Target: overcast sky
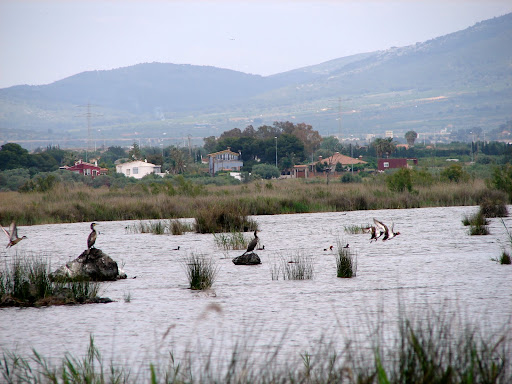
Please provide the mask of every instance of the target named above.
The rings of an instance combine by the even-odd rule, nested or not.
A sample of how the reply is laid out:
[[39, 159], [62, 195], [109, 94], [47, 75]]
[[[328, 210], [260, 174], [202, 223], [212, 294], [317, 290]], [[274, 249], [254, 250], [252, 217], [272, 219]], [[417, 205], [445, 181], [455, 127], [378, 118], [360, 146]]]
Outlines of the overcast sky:
[[22, 84], [47, 84], [84, 71], [112, 69], [147, 62], [158, 62], [216, 66], [264, 76], [298, 68], [357, 53], [386, 49], [395, 46], [404, 46], [427, 40], [466, 28], [480, 21], [512, 12], [512, 0], [393, 0], [284, 1], [276, 0], [215, 1], [127, 0], [106, 1], [92, 0], [82, 1], [74, 0], [48, 1], [0, 0], [0, 88]]

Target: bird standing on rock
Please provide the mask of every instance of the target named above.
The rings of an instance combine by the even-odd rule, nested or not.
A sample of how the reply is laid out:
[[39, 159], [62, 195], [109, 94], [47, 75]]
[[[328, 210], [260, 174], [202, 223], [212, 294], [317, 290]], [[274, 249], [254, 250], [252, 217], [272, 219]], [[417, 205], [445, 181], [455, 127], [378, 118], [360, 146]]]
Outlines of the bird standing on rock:
[[15, 245], [22, 240], [27, 238], [26, 236], [18, 237], [17, 228], [16, 224], [14, 221], [10, 223], [9, 231], [6, 231], [2, 225], [2, 229], [9, 239], [9, 242], [6, 247], [7, 248], [11, 247]]
[[88, 250], [88, 254], [90, 251], [90, 250], [94, 245], [97, 238], [97, 233], [95, 229], [95, 227], [97, 224], [93, 222], [90, 226], [91, 230], [92, 230], [88, 237], [87, 242]]
[[244, 252], [244, 255], [248, 253], [253, 251], [255, 248], [259, 240], [259, 239], [257, 235], [258, 230], [255, 230], [254, 233], [254, 238], [248, 245], [246, 252]]

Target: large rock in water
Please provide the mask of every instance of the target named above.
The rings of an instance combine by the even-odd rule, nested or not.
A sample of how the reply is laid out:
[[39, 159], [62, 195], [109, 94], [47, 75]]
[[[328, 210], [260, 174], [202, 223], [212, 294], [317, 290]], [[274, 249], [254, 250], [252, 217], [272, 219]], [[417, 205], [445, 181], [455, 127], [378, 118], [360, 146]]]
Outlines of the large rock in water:
[[118, 279], [124, 279], [127, 277], [125, 273], [119, 269], [117, 263], [106, 254], [99, 249], [95, 248], [92, 248], [83, 252], [79, 257], [59, 268], [54, 272], [50, 274], [50, 279], [55, 280], [65, 280], [63, 281], [76, 280], [105, 281], [114, 281]]
[[261, 261], [259, 257], [256, 253], [252, 252], [251, 253], [247, 253], [240, 256], [236, 257], [232, 260], [235, 265], [254, 265], [261, 264]]

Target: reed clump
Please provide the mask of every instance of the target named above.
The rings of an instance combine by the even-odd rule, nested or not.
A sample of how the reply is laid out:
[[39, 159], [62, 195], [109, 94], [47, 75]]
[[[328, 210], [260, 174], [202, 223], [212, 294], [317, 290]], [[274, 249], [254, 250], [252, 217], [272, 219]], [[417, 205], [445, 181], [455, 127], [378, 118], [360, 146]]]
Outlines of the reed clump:
[[174, 219], [169, 221], [169, 230], [172, 235], [181, 235], [186, 232], [192, 232], [193, 230], [192, 226], [189, 224], [176, 219]]
[[0, 272], [0, 307], [5, 306], [40, 306], [70, 304], [90, 303], [97, 302], [109, 302], [111, 299], [103, 299], [98, 297], [99, 289], [99, 284], [94, 282], [84, 281], [62, 282], [55, 282], [50, 279], [50, 268], [48, 263], [41, 258], [16, 257], [8, 263], [5, 266]]
[[280, 256], [278, 261], [273, 262], [270, 268], [271, 276], [272, 280], [277, 280], [281, 277], [285, 280], [306, 280], [313, 279], [314, 275], [314, 266], [313, 259], [309, 256], [305, 255], [303, 251], [297, 251], [293, 256]]
[[214, 263], [213, 259], [205, 257], [206, 256], [193, 253], [185, 259], [185, 267], [190, 289], [195, 290], [203, 290], [211, 288], [217, 275], [218, 269]]
[[343, 245], [339, 240], [337, 243], [336, 265], [337, 267], [337, 277], [342, 278], [349, 278], [356, 277], [357, 271], [357, 256], [353, 250]]
[[216, 206], [204, 208], [197, 211], [194, 217], [195, 221], [194, 228], [197, 233], [213, 233], [239, 231], [242, 232], [253, 231], [258, 229], [257, 223], [254, 220], [250, 219], [244, 210], [235, 204], [231, 204], [226, 206]]
[[214, 234], [214, 241], [216, 246], [221, 249], [225, 251], [232, 250], [241, 250], [246, 249], [248, 245], [251, 240], [251, 238], [246, 237], [242, 232], [234, 231], [229, 233], [224, 233]]
[[344, 231], [349, 234], [363, 234], [368, 232], [367, 228], [368, 228], [371, 226], [368, 224], [364, 225], [352, 225], [344, 226]]

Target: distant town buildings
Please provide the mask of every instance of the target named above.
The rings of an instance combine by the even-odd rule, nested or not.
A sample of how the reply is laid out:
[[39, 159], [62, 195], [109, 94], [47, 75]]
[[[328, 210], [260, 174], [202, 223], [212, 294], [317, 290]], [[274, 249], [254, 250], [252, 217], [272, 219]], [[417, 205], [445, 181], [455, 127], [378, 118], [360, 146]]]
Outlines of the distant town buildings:
[[[317, 164], [321, 164], [324, 166], [324, 170], [326, 170], [332, 174], [335, 174], [337, 164], [341, 164], [341, 167], [346, 167], [358, 164], [366, 164], [368, 163], [360, 159], [353, 158], [336, 152], [335, 154], [325, 159], [320, 156], [318, 161], [307, 164], [301, 165], [295, 165], [291, 172], [291, 176], [295, 178], [307, 178], [316, 176], [320, 173], [317, 170]], [[323, 174], [326, 172], [322, 172], [319, 174]]]

